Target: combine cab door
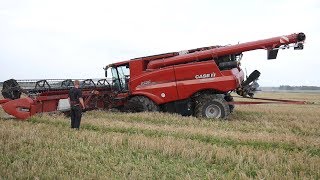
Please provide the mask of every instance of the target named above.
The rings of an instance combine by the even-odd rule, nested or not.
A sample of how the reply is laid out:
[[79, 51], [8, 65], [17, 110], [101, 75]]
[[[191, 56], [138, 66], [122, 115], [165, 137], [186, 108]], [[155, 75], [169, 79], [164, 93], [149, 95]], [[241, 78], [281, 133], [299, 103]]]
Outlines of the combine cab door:
[[127, 92], [129, 91], [129, 87], [130, 71], [128, 63], [127, 65], [123, 65], [115, 67], [112, 67], [111, 71], [112, 73], [112, 80], [113, 88], [118, 91], [121, 92]]

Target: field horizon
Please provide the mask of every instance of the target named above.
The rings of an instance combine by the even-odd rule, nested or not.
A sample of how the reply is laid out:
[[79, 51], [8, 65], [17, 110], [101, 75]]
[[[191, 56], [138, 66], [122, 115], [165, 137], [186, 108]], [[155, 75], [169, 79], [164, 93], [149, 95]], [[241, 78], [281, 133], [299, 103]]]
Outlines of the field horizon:
[[20, 121], [8, 116], [0, 108], [0, 152], [0, 179], [68, 179], [72, 178], [83, 179], [204, 179], [320, 179], [320, 93], [270, 93], [262, 92], [257, 94], [257, 97], [268, 97], [307, 101], [310, 104], [302, 105], [271, 104], [259, 105], [246, 105], [236, 106], [235, 111], [225, 120], [209, 120], [164, 113], [126, 113], [103, 111], [92, 111], [84, 113], [80, 131], [70, 130], [70, 119], [60, 114], [54, 113], [39, 114], [25, 121]]

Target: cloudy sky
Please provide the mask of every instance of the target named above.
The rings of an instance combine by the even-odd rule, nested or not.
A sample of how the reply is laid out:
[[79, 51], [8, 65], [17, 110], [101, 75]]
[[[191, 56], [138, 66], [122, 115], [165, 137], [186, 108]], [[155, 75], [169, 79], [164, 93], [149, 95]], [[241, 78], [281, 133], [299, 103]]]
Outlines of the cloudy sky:
[[126, 60], [137, 57], [206, 46], [234, 44], [294, 33], [304, 32], [307, 37], [304, 51], [296, 51], [292, 49], [280, 51], [276, 60], [270, 61], [266, 60], [266, 51], [260, 50], [245, 53], [241, 65], [250, 72], [256, 69], [261, 70], [260, 84], [264, 86], [293, 85], [315, 85], [320, 86], [320, 61], [319, 57], [320, 29], [320, 0], [246, 0], [242, 1], [186, 0], [179, 1], [167, 0], [109, 0], [0, 0], [0, 82], [10, 78], [21, 79], [64, 78], [103, 78], [104, 73], [102, 68], [109, 63]]

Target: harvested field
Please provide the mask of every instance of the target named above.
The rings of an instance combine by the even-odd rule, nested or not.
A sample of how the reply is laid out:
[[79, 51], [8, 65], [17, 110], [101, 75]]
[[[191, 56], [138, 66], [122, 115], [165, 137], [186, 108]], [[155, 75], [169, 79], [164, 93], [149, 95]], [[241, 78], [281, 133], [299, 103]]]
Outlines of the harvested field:
[[72, 178], [91, 179], [142, 179], [151, 178], [158, 179], [162, 178], [195, 179], [245, 179], [249, 178], [262, 179], [320, 179], [320, 93], [259, 93], [256, 97], [267, 97], [309, 101], [308, 105], [249, 105], [237, 106], [233, 114], [229, 116], [227, 120], [207, 120], [162, 113], [143, 113], [131, 114], [100, 111], [93, 111], [85, 113], [82, 122], [80, 131], [70, 130], [69, 125], [69, 119], [61, 115], [53, 114], [44, 114], [35, 116], [27, 121], [18, 121], [7, 116], [0, 109], [0, 179], [24, 179], [28, 178], [53, 179], [68, 179]]

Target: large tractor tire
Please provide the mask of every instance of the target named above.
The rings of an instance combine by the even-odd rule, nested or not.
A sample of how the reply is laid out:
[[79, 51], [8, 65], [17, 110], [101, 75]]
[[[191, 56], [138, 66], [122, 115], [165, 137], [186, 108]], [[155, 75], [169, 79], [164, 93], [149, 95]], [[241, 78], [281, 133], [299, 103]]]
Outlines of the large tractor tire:
[[[226, 94], [224, 97], [224, 99], [228, 102], [234, 102], [234, 101], [233, 97], [229, 94]], [[227, 105], [229, 106], [230, 113], [232, 113], [235, 107], [235, 106], [236, 105], [232, 104]]]
[[125, 110], [129, 112], [143, 112], [147, 111], [152, 112], [159, 111], [160, 109], [158, 105], [154, 102], [148, 98], [144, 96], [135, 96], [131, 98], [128, 101], [127, 105], [125, 106]]
[[206, 94], [199, 96], [197, 100], [196, 99], [195, 110], [195, 116], [199, 118], [210, 118], [208, 119], [218, 118], [223, 119], [227, 117], [230, 113], [230, 109], [228, 104], [226, 100], [221, 95], [209, 94]]

